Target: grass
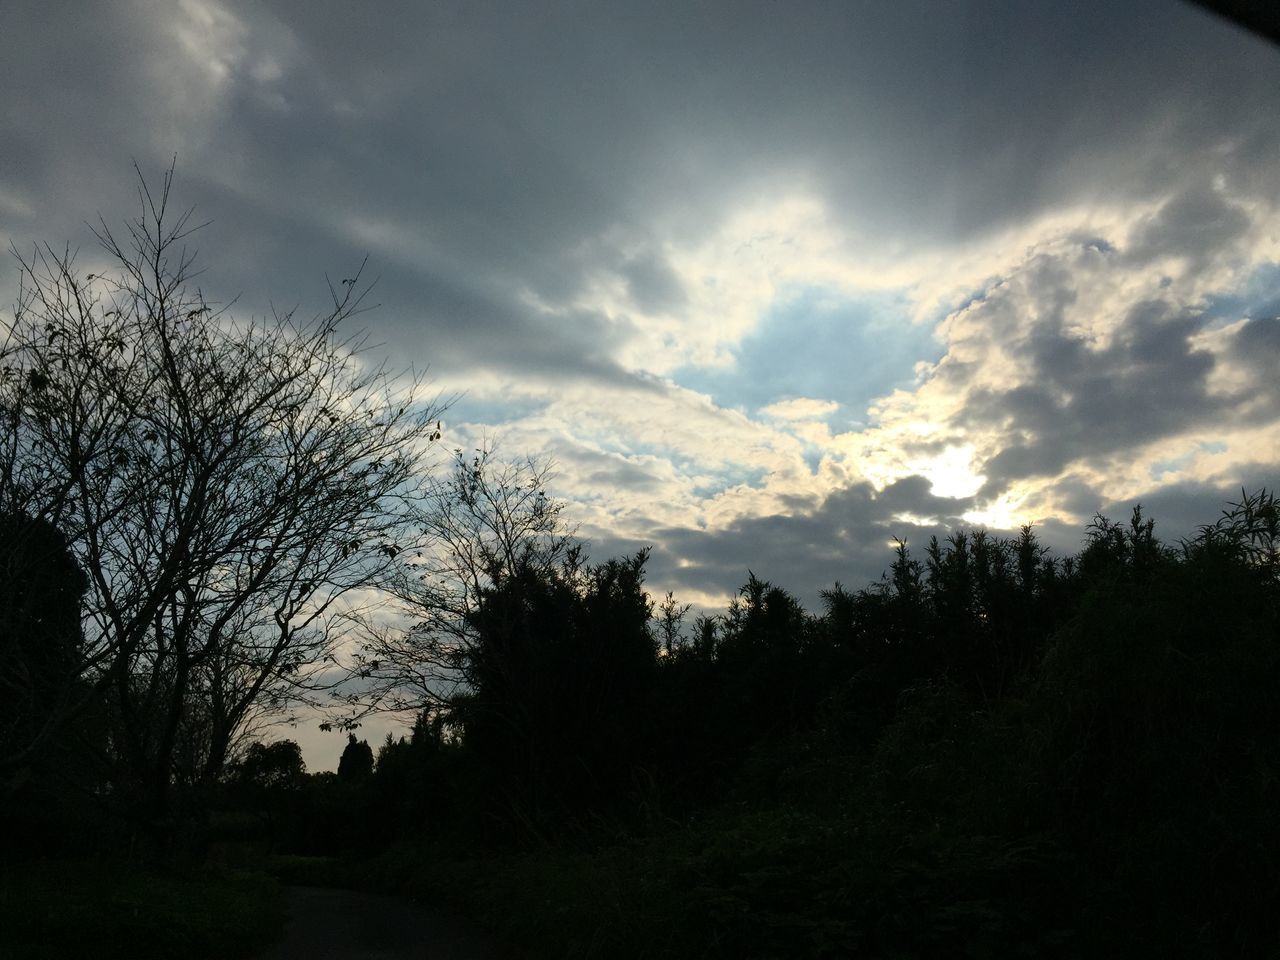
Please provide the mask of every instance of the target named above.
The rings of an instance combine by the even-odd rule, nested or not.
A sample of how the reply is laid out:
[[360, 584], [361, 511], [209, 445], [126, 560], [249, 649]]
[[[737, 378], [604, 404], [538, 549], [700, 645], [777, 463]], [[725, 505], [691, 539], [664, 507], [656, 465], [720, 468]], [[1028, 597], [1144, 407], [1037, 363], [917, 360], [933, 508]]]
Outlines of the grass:
[[13, 960], [38, 960], [79, 956], [99, 958], [181, 958], [188, 960], [247, 958], [272, 942], [281, 930], [286, 910], [279, 882], [264, 874], [214, 868], [186, 871], [164, 871], [115, 862], [48, 860], [0, 866], [0, 955]]

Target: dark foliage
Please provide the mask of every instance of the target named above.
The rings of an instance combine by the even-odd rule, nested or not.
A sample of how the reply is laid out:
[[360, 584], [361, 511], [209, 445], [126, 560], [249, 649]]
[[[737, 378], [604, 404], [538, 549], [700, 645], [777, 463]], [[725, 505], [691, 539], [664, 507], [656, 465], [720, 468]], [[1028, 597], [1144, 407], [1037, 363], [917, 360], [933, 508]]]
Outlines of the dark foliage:
[[419, 715], [411, 734], [373, 749], [351, 734], [337, 774], [306, 774], [295, 744], [254, 745], [234, 768], [216, 803], [222, 819], [268, 852], [382, 856], [378, 876], [469, 909], [547, 956], [1274, 956], [1280, 949], [1280, 827], [1273, 813], [1280, 808], [1280, 516], [1272, 493], [1247, 494], [1186, 543], [1164, 544], [1138, 508], [1126, 523], [1095, 517], [1076, 557], [1050, 558], [1029, 527], [1010, 539], [967, 529], [927, 544], [919, 560], [900, 542], [881, 581], [856, 592], [835, 584], [815, 613], [782, 588], [752, 574], [726, 613], [684, 625], [684, 608], [669, 597], [657, 615], [644, 586], [645, 553], [592, 565], [571, 549], [553, 564], [517, 564], [486, 588], [468, 617], [467, 688]]
[[98, 784], [102, 718], [91, 687], [80, 679], [82, 664], [81, 601], [87, 582], [60, 532], [46, 520], [11, 514], [0, 518], [0, 755], [9, 761], [0, 772], [0, 808], [11, 831], [7, 843], [10, 852], [48, 853], [64, 844], [82, 842], [84, 821], [92, 816], [92, 795]]
[[[487, 594], [479, 609], [476, 682], [466, 695], [422, 717], [411, 738], [384, 744], [371, 785], [389, 843], [426, 842], [452, 866], [410, 871], [414, 888], [458, 900], [553, 955], [706, 956], [1271, 956], [1278, 950], [1280, 759], [1280, 563], [1276, 500], [1264, 492], [1245, 496], [1188, 543], [1165, 545], [1138, 508], [1126, 524], [1096, 517], [1077, 557], [1051, 558], [1028, 527], [1011, 540], [964, 529], [927, 545], [920, 561], [900, 542], [882, 581], [857, 592], [833, 586], [820, 613], [806, 612], [784, 589], [752, 575], [724, 616], [698, 619], [686, 636], [672, 599], [650, 633], [651, 608], [642, 588], [644, 556], [512, 578]], [[468, 885], [465, 857], [502, 852]]]
[[[27, 724], [51, 712], [48, 702], [65, 695], [68, 684], [79, 674], [81, 654], [80, 604], [87, 582], [60, 532], [46, 520], [17, 516], [0, 516], [0, 655], [7, 693], [3, 705], [10, 724], [17, 725], [17, 715], [25, 715]], [[26, 737], [8, 731], [8, 724], [0, 729], [8, 742], [37, 739], [37, 731], [26, 729]]]
[[374, 755], [367, 741], [357, 740], [354, 734], [348, 734], [348, 741], [340, 758], [337, 773], [339, 780], [346, 782], [359, 782], [365, 780], [372, 775], [374, 768]]
[[468, 760], [490, 787], [478, 803], [499, 821], [519, 822], [538, 834], [582, 814], [612, 812], [634, 785], [651, 752], [646, 729], [656, 678], [656, 647], [648, 628], [652, 607], [643, 589], [644, 553], [594, 566], [587, 565], [573, 552], [559, 568], [541, 574], [525, 563], [484, 595], [473, 620], [478, 641], [472, 652], [471, 689], [454, 701], [448, 717], [452, 727], [461, 732]]

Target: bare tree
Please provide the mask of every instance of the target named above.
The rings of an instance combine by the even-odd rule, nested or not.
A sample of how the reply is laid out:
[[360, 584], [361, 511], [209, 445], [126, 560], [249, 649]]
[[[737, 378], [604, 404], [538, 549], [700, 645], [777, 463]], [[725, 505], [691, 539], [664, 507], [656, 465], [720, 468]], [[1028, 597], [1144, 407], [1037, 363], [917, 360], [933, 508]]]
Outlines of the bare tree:
[[520, 570], [545, 579], [553, 572], [578, 561], [581, 545], [563, 519], [564, 503], [547, 495], [552, 465], [536, 458], [503, 462], [488, 444], [469, 456], [457, 449], [451, 471], [429, 481], [420, 524], [430, 543], [406, 557], [395, 590], [407, 620], [370, 626], [360, 659], [364, 686], [356, 699], [365, 707], [402, 711], [445, 707], [456, 692], [467, 687], [478, 638], [475, 618], [484, 594], [508, 582]]
[[[309, 321], [291, 312], [242, 324], [193, 289], [195, 255], [185, 244], [195, 226], [170, 208], [171, 169], [157, 194], [140, 178], [141, 214], [119, 239], [104, 222], [94, 233], [116, 270], [110, 277], [82, 273], [71, 250], [44, 246], [18, 258], [22, 284], [13, 320], [4, 334], [0, 410], [6, 421], [0, 453], [0, 509], [50, 523], [64, 532], [89, 582], [80, 672], [89, 691], [109, 704], [111, 746], [129, 782], [145, 790], [151, 814], [164, 815], [182, 726], [199, 714], [203, 738], [201, 777], [217, 775], [238, 732], [258, 709], [295, 703], [323, 684], [332, 665], [348, 600], [387, 582], [401, 550], [414, 546], [421, 476], [440, 427], [441, 401], [426, 397], [421, 376], [400, 376], [365, 362], [363, 339], [342, 333], [342, 325], [365, 308], [360, 276], [329, 287], [330, 305]], [[36, 741], [11, 746], [0, 763], [13, 766], [40, 746]]]

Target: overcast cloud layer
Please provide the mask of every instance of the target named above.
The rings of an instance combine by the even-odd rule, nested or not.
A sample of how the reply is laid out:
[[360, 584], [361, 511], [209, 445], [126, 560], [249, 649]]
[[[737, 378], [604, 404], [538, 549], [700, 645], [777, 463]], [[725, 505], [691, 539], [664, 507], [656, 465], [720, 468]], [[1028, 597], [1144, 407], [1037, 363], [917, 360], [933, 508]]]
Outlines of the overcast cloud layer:
[[703, 604], [720, 604], [753, 569], [812, 600], [836, 578], [855, 587], [881, 575], [892, 535], [916, 541], [961, 522], [1007, 528], [1035, 520], [1050, 541], [1071, 550], [1092, 512], [1147, 501], [1170, 535], [1209, 519], [1239, 484], [1274, 484], [1280, 463], [1280, 51], [1177, 0], [1131, 3], [461, 4], [179, 3], [8, 4], [0, 73], [0, 239], [90, 243], [83, 221], [132, 213], [131, 160], [155, 175], [177, 154], [179, 199], [215, 221], [201, 238], [208, 290], [248, 312], [322, 301], [324, 275], [344, 276], [368, 254], [382, 308], [365, 318], [393, 361], [427, 366], [443, 391], [461, 391], [446, 438], [462, 448], [499, 433], [509, 454], [548, 452], [559, 461], [558, 487], [599, 554], [653, 543], [652, 584]]

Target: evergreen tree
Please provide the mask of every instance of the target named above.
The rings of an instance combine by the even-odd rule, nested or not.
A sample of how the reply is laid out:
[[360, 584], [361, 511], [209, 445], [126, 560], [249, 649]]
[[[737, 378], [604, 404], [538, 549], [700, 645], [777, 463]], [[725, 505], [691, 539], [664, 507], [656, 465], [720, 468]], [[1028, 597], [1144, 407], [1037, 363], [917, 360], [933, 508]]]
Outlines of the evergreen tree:
[[369, 778], [374, 768], [374, 756], [370, 745], [365, 740], [357, 740], [354, 734], [349, 733], [347, 744], [340, 758], [337, 772], [339, 780], [347, 782], [360, 782]]

